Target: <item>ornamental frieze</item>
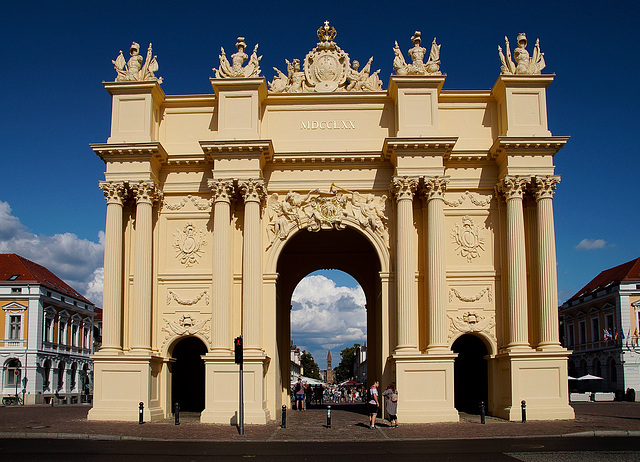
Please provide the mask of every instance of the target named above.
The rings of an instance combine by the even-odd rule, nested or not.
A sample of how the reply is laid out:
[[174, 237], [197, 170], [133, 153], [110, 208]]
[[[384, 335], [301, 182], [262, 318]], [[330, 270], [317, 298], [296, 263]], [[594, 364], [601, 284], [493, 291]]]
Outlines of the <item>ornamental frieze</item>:
[[204, 251], [202, 247], [206, 245], [205, 234], [204, 230], [197, 230], [191, 221], [184, 226], [182, 230], [177, 229], [173, 236], [173, 246], [176, 251], [176, 257], [180, 262], [180, 263], [189, 267], [199, 262], [200, 257], [201, 258]]
[[484, 231], [477, 226], [469, 216], [462, 217], [462, 226], [456, 224], [452, 230], [451, 237], [456, 247], [455, 251], [458, 253], [470, 263], [476, 258], [480, 257], [480, 251], [484, 251], [485, 240]]
[[450, 288], [449, 297], [449, 302], [452, 302], [454, 296], [459, 300], [463, 302], [474, 302], [480, 300], [486, 293], [489, 302], [493, 301], [492, 300], [492, 292], [490, 287], [486, 287], [478, 293], [473, 296], [463, 296], [458, 290], [454, 288]]
[[445, 204], [450, 207], [457, 207], [463, 204], [467, 198], [473, 205], [480, 207], [484, 207], [488, 206], [493, 198], [493, 196], [489, 196], [487, 199], [483, 200], [477, 199], [474, 194], [473, 194], [467, 190], [457, 200], [453, 201], [444, 200]]
[[182, 209], [189, 201], [199, 210], [210, 210], [212, 205], [213, 200], [212, 199], [201, 201], [196, 197], [189, 194], [179, 202], [175, 204], [171, 204], [165, 199], [162, 203], [162, 207], [168, 210], [174, 211]]
[[180, 305], [188, 306], [197, 304], [200, 300], [204, 298], [205, 304], [209, 306], [209, 295], [207, 291], [203, 291], [194, 298], [190, 299], [184, 299], [180, 298], [177, 294], [172, 291], [168, 291], [167, 300], [167, 305], [170, 305], [172, 301], [176, 302]]
[[495, 341], [496, 339], [494, 331], [495, 322], [494, 315], [492, 315], [488, 318], [473, 311], [468, 311], [461, 316], [455, 317], [448, 315], [447, 316], [449, 320], [449, 329], [448, 340], [458, 333], [466, 334], [471, 333], [484, 333]]
[[386, 228], [386, 216], [384, 212], [386, 201], [386, 196], [379, 197], [372, 194], [363, 194], [338, 187], [333, 184], [328, 192], [324, 192], [317, 189], [310, 191], [304, 196], [298, 192], [290, 191], [283, 197], [276, 193], [270, 195], [267, 201], [269, 243], [268, 248], [278, 239], [284, 240], [293, 228], [306, 229], [312, 232], [316, 232], [322, 229], [344, 229], [346, 225], [345, 220], [350, 219], [355, 220], [362, 228], [369, 229], [388, 242], [388, 232]]
[[187, 313], [182, 315], [179, 319], [175, 320], [164, 318], [163, 317], [164, 325], [161, 330], [166, 333], [162, 346], [164, 347], [168, 340], [172, 338], [188, 335], [194, 335], [198, 334], [207, 340], [207, 343], [211, 344], [210, 333], [210, 316], [202, 320], [196, 320], [192, 315]]

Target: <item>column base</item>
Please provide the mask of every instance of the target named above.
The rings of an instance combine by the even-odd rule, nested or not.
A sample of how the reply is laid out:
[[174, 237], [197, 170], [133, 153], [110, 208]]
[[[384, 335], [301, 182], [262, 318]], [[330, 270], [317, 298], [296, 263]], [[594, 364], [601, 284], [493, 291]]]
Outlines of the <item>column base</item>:
[[144, 422], [163, 420], [167, 416], [161, 406], [159, 394], [159, 387], [160, 370], [162, 366], [162, 358], [149, 356], [137, 357], [117, 354], [112, 356], [102, 355], [94, 355], [94, 397], [93, 406], [88, 415], [88, 420], [139, 421], [139, 402], [144, 403], [143, 414]]
[[413, 355], [401, 354], [393, 354], [396, 368], [396, 382], [399, 393], [398, 404], [398, 415], [400, 421], [410, 423], [459, 422], [459, 415], [454, 406], [454, 361], [457, 355], [449, 352], [449, 354], [427, 355], [419, 353]]
[[523, 352], [509, 351], [498, 354], [495, 359], [496, 363], [493, 368], [491, 385], [493, 400], [489, 400], [493, 406], [489, 411], [494, 416], [513, 421], [522, 420], [521, 401], [526, 401], [526, 414], [527, 420], [550, 420], [573, 419], [575, 416], [573, 408], [569, 405], [568, 392], [567, 358], [569, 354], [568, 350], [562, 349], [551, 352], [545, 352], [532, 350]]

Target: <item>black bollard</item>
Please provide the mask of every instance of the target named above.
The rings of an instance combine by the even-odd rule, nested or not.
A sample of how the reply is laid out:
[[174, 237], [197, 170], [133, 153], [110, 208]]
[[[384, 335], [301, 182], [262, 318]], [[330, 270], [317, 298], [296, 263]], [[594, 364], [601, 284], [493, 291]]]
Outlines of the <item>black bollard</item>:
[[180, 425], [179, 414], [180, 407], [178, 402], [176, 402], [174, 406], [174, 411], [175, 425]]
[[526, 423], [526, 401], [524, 400], [521, 401], [522, 417], [522, 423]]
[[282, 405], [282, 419], [281, 428], [286, 428], [286, 405]]
[[331, 407], [330, 404], [327, 408], [327, 428], [331, 428]]
[[139, 424], [143, 424], [143, 414], [144, 404], [145, 403], [141, 402], [139, 404]]
[[481, 401], [480, 406], [480, 410], [481, 424], [485, 424], [485, 405], [484, 401]]

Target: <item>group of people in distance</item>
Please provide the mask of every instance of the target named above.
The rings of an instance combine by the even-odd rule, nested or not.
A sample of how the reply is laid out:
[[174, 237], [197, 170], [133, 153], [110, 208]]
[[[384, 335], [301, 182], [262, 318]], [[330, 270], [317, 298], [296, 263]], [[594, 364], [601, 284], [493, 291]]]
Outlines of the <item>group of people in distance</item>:
[[[387, 387], [385, 391], [380, 395], [379, 390], [380, 382], [376, 380], [368, 390], [366, 400], [368, 411], [370, 429], [376, 429], [375, 425], [381, 398], [384, 397], [385, 401], [385, 410], [389, 417], [390, 427], [394, 428], [398, 427], [397, 416], [397, 410], [398, 392], [395, 382], [391, 382]], [[293, 388], [293, 394], [295, 398], [295, 405], [294, 409], [301, 410], [305, 410], [305, 400], [309, 388], [299, 377]], [[322, 394], [322, 387], [318, 390]], [[323, 399], [320, 396], [320, 405]]]

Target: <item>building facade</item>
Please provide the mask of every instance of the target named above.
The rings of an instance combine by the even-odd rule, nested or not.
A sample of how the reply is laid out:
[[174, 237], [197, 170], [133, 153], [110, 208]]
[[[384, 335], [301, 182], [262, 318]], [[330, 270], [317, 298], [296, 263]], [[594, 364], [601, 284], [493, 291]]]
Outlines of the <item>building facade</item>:
[[[161, 419], [170, 414], [174, 403], [189, 399], [176, 385], [186, 373], [202, 395], [197, 407], [203, 422], [235, 423], [238, 371], [233, 361], [232, 337], [244, 335], [245, 422], [265, 423], [290, 401], [290, 312], [292, 291], [303, 277], [316, 269], [331, 268], [347, 272], [359, 282], [367, 298], [367, 380], [395, 381], [400, 390], [426, 390], [399, 394], [398, 411], [406, 422], [458, 421], [454, 392], [465, 394], [473, 382], [460, 379], [467, 370], [480, 371], [489, 414], [519, 420], [521, 400], [528, 401], [528, 419], [573, 418], [567, 395], [567, 352], [558, 341], [553, 194], [558, 180], [552, 160], [569, 138], [552, 135], [547, 126], [546, 89], [555, 77], [539, 73], [545, 64], [537, 44], [530, 57], [524, 35], [519, 36], [515, 63], [501, 51], [502, 70], [492, 90], [445, 91], [446, 76], [440, 72], [440, 46], [433, 40], [430, 51], [421, 46], [420, 32], [413, 35], [407, 58], [396, 44], [392, 75], [385, 91], [371, 58], [362, 69], [335, 41], [337, 31], [327, 23], [316, 31], [319, 41], [303, 60], [294, 59], [268, 83], [260, 74], [260, 56], [245, 53], [246, 43], [241, 36], [230, 59], [222, 52], [209, 95], [165, 95], [155, 74], [158, 61], [149, 54], [142, 68], [135, 42], [128, 65], [121, 54], [116, 61], [117, 81], [103, 83], [113, 100], [111, 134], [106, 142], [91, 147], [106, 164], [105, 179], [99, 184], [106, 196], [105, 281], [102, 349], [95, 356], [95, 400], [89, 419], [137, 420], [139, 402], [144, 402], [145, 419]], [[173, 352], [188, 344], [192, 357], [186, 369]], [[475, 338], [485, 355], [468, 355]], [[453, 372], [460, 357], [470, 365]]]
[[93, 352], [93, 328], [96, 306], [44, 267], [15, 254], [0, 254], [0, 331], [3, 335], [0, 345], [0, 360], [2, 364], [2, 382], [0, 394], [5, 398], [18, 395], [26, 404], [77, 403], [89, 400], [92, 393], [93, 362], [90, 357]]
[[640, 323], [640, 257], [625, 263], [603, 271], [560, 307], [560, 319], [563, 329], [563, 345], [572, 352], [569, 361], [569, 376], [578, 377], [588, 374], [603, 378], [600, 380], [591, 380], [584, 384], [575, 384], [584, 391], [594, 391], [626, 393], [629, 388], [635, 391], [636, 400], [640, 400], [640, 350], [638, 343], [638, 327]]

